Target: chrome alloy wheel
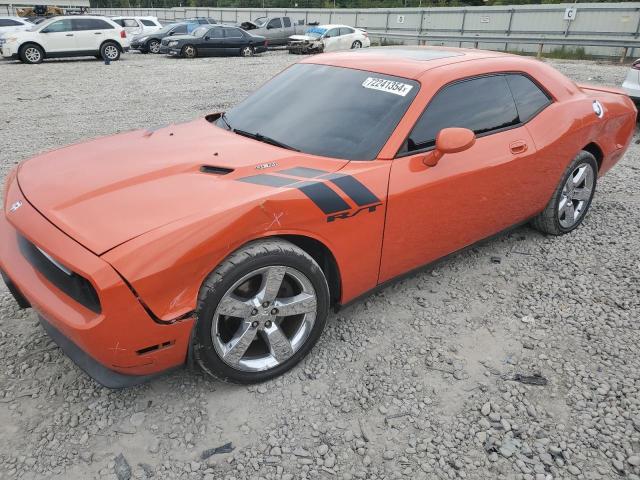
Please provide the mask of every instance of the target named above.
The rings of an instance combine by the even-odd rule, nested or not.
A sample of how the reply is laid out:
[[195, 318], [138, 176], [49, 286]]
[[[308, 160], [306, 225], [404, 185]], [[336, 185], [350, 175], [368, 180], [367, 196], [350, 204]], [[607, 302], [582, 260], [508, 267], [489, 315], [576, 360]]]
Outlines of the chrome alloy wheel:
[[241, 49], [241, 56], [248, 57], [252, 56], [253, 55], [253, 51], [252, 47], [248, 46]]
[[110, 60], [115, 60], [118, 56], [119, 53], [117, 47], [113, 45], [110, 44], [104, 47], [104, 55]]
[[39, 50], [37, 48], [33, 47], [27, 47], [24, 53], [25, 57], [30, 61], [28, 62], [36, 63], [40, 61], [41, 59], [41, 54]]
[[244, 276], [228, 289], [217, 306], [211, 326], [212, 341], [217, 354], [228, 365], [237, 370], [255, 372], [271, 369], [283, 363], [293, 356], [307, 341], [316, 319], [317, 301], [315, 289], [308, 278], [298, 270], [284, 266], [268, 266], [256, 270]]
[[585, 212], [592, 195], [594, 187], [595, 174], [591, 165], [586, 163], [580, 163], [569, 176], [563, 187], [558, 207], [558, 217], [560, 225], [564, 228], [570, 228], [578, 222]]
[[155, 54], [159, 53], [161, 45], [157, 40], [153, 40], [149, 42], [149, 46], [148, 47], [150, 52], [154, 54]]

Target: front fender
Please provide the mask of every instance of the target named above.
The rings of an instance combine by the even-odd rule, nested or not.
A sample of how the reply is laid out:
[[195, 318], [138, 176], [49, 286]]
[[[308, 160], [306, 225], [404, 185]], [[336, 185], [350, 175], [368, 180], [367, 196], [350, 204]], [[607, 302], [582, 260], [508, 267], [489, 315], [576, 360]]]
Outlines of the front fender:
[[377, 284], [386, 202], [387, 179], [391, 161], [374, 161], [350, 164], [340, 172], [355, 177], [381, 201], [374, 205], [359, 207], [348, 194], [334, 186], [330, 187], [343, 198], [350, 209], [333, 215], [327, 214], [299, 189], [294, 187], [268, 190], [271, 194], [227, 209], [217, 214], [199, 214], [181, 219], [135, 238], [102, 255], [129, 283], [147, 307], [162, 321], [171, 321], [195, 309], [200, 288], [206, 277], [231, 253], [252, 240], [279, 235], [295, 235], [311, 238], [324, 244], [335, 257], [341, 277], [341, 301], [346, 302], [372, 288]]

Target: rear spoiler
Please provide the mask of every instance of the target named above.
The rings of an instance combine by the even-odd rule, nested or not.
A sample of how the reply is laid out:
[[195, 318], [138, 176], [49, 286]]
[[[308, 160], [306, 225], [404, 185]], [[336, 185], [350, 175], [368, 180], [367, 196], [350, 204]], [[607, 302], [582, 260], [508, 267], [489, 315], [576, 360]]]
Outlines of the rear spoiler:
[[627, 95], [623, 89], [615, 87], [606, 87], [597, 85], [583, 84], [576, 85], [582, 90], [586, 90], [617, 94], [622, 95]]

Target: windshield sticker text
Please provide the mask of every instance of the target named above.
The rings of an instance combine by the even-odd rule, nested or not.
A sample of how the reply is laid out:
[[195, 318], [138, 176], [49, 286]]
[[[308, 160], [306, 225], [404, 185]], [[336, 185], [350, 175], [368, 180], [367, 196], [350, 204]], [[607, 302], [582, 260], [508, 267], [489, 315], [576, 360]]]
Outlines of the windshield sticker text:
[[398, 95], [404, 97], [410, 92], [413, 86], [405, 83], [379, 78], [368, 77], [361, 85], [365, 88], [381, 91]]

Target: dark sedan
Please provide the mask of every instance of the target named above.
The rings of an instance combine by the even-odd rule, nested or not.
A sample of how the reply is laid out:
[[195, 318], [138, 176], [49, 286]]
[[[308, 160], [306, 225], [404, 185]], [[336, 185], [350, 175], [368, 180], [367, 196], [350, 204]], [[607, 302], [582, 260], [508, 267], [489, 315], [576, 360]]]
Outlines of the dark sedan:
[[133, 37], [131, 43], [131, 50], [138, 50], [142, 53], [167, 53], [160, 50], [162, 38], [180, 35], [185, 35], [190, 33], [200, 26], [195, 22], [181, 22], [168, 25], [157, 31], [152, 33], [144, 33]]
[[256, 53], [261, 53], [267, 51], [267, 40], [263, 37], [253, 35], [237, 27], [220, 25], [212, 26], [202, 25], [193, 31], [191, 35], [184, 35], [169, 37], [162, 40], [161, 51], [167, 50], [168, 55], [194, 58], [198, 56], [231, 55], [250, 56]]

